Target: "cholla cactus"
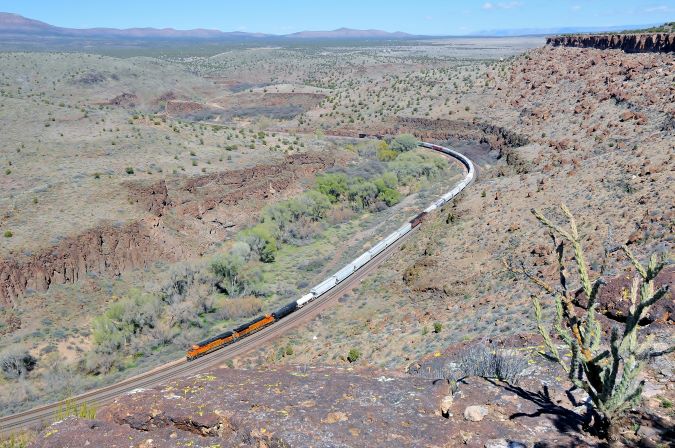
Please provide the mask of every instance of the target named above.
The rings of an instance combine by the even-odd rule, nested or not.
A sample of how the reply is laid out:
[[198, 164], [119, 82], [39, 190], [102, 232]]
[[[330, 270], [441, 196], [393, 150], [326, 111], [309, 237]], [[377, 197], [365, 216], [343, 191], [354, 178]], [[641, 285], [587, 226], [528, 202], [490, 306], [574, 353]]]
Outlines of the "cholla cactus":
[[[601, 278], [591, 281], [574, 218], [568, 208], [562, 205], [563, 212], [569, 220], [569, 231], [553, 223], [536, 210], [531, 210], [535, 217], [550, 230], [556, 248], [560, 278], [560, 288], [554, 288], [534, 276], [527, 276], [554, 298], [556, 311], [553, 327], [556, 333], [564, 342], [571, 354], [570, 360], [564, 360], [552, 340], [550, 333], [543, 320], [540, 299], [533, 298], [534, 309], [538, 328], [551, 355], [565, 370], [573, 384], [587, 392], [599, 417], [595, 422], [595, 427], [611, 441], [617, 439], [616, 419], [639, 401], [644, 383], [638, 380], [638, 376], [647, 359], [673, 351], [675, 346], [657, 354], [650, 349], [650, 337], [641, 342], [638, 337], [639, 323], [651, 306], [667, 294], [668, 285], [654, 291], [654, 279], [665, 265], [665, 261], [652, 254], [648, 266], [643, 266], [626, 246], [622, 248], [635, 267], [638, 273], [629, 292], [630, 308], [623, 330], [613, 327], [608, 348], [601, 345], [602, 328], [596, 317], [597, 299], [600, 288], [604, 283]], [[574, 297], [569, 284], [570, 275], [565, 264], [564, 247], [566, 242], [572, 244], [577, 273], [588, 302], [585, 312], [577, 313], [573, 301]]]

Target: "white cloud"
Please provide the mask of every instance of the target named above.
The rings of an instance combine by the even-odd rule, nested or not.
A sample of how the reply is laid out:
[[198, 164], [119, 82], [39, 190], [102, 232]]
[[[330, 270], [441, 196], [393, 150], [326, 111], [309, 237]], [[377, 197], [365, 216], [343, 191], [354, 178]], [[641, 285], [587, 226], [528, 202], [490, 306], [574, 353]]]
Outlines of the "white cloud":
[[649, 7], [645, 9], [645, 12], [651, 13], [654, 12], [668, 12], [675, 11], [675, 9], [667, 6], [666, 5], [663, 5], [659, 6]]
[[582, 6], [580, 5], [574, 5], [571, 7], [572, 11], [578, 11], [582, 9]]
[[500, 2], [494, 3], [490, 2], [486, 2], [482, 5], [482, 9], [486, 10], [499, 9], [511, 9], [523, 6], [523, 3], [519, 1], [511, 1], [509, 2]]
[[428, 21], [429, 21], [433, 20], [433, 16], [429, 15], [428, 15], [423, 18]]

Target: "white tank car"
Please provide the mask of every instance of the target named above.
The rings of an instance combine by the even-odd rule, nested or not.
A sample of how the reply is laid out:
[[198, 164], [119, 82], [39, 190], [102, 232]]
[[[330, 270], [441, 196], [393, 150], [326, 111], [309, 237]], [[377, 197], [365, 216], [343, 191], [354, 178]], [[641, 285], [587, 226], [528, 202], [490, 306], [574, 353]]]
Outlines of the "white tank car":
[[296, 301], [297, 307], [300, 308], [309, 302], [312, 301], [315, 297], [312, 293], [308, 293]]

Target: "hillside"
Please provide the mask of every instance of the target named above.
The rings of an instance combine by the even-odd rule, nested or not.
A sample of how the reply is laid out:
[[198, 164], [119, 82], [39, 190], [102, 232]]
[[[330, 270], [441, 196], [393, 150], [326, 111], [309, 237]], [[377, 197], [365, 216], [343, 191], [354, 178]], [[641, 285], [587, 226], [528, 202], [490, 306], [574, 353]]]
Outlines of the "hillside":
[[[550, 234], [529, 212], [535, 207], [556, 223], [565, 223], [558, 204], [565, 203], [576, 217], [591, 276], [606, 278], [596, 307], [606, 343], [610, 327], [623, 325], [629, 306], [624, 294], [636, 272], [618, 247], [625, 243], [643, 263], [652, 252], [673, 259], [675, 96], [672, 84], [673, 55], [541, 45], [544, 40], [480, 39], [409, 44], [236, 49], [205, 58], [189, 54], [125, 59], [79, 54], [3, 53], [1, 122], [9, 151], [2, 154], [4, 199], [2, 262], [2, 274], [1, 343], [15, 348], [24, 368], [0, 381], [0, 407], [8, 413], [109, 383], [178, 358], [195, 341], [237, 325], [299, 295], [378, 240], [458, 181], [459, 169], [403, 144], [406, 133], [455, 147], [476, 161], [480, 177], [465, 193], [426, 220], [419, 231], [387, 261], [310, 322], [198, 376], [171, 379], [161, 386], [124, 395], [85, 418], [61, 418], [35, 435], [34, 446], [240, 446], [364, 446], [441, 447], [600, 446], [600, 434], [589, 432], [588, 396], [570, 383], [561, 367], [542, 355], [530, 298], [540, 290], [505, 266], [521, 267], [537, 278], [555, 285], [560, 276]], [[664, 446], [673, 438], [673, 353], [650, 361], [639, 377], [645, 381], [643, 397], [622, 420], [621, 440], [627, 445]], [[639, 322], [654, 351], [672, 347], [675, 304], [670, 293]], [[508, 375], [484, 373], [496, 353], [508, 366]], [[578, 311], [587, 305], [574, 276], [568, 287]], [[655, 286], [672, 285], [675, 271], [670, 264], [657, 277]], [[30, 269], [54, 258], [70, 261], [43, 273]], [[543, 308], [548, 320], [556, 310], [547, 295]], [[359, 133], [383, 136], [383, 140], [357, 139]]]

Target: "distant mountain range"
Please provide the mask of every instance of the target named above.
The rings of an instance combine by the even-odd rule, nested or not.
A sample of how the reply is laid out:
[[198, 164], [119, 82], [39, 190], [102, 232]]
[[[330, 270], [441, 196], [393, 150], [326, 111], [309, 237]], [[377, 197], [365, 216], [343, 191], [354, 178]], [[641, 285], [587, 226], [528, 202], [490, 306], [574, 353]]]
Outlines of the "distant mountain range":
[[[172, 28], [131, 28], [127, 29], [105, 28], [92, 28], [80, 29], [59, 27], [11, 13], [0, 12], [0, 38], [4, 37], [7, 42], [12, 37], [34, 38], [49, 38], [60, 37], [78, 41], [83, 39], [136, 40], [142, 39], [165, 40], [209, 40], [213, 41], [232, 40], [302, 39], [401, 39], [439, 37], [433, 36], [414, 35], [398, 31], [390, 32], [373, 29], [362, 30], [346, 28], [341, 28], [330, 31], [305, 31], [282, 35], [242, 32], [238, 31], [228, 32], [210, 29], [177, 30]], [[600, 27], [569, 27], [547, 28], [507, 29], [487, 30], [469, 34], [469, 36], [512, 36], [565, 34], [586, 32], [619, 31], [642, 28], [656, 24], [647, 25], [631, 25]]]
[[506, 29], [500, 29], [484, 30], [471, 34], [471, 36], [489, 36], [500, 37], [515, 36], [538, 35], [556, 35], [565, 34], [584, 33], [615, 32], [629, 30], [638, 30], [661, 24], [643, 24], [641, 25], [631, 25], [609, 26], [602, 27], [598, 26], [574, 27], [538, 28]]
[[410, 34], [398, 31], [399, 32], [388, 32], [374, 29], [362, 30], [344, 28], [340, 28], [332, 31], [304, 31], [286, 35], [284, 37], [295, 38], [312, 38], [316, 39], [327, 38], [336, 38], [340, 39], [349, 38], [409, 38], [414, 36]]
[[278, 35], [259, 33], [237, 32], [226, 32], [218, 30], [205, 29], [178, 30], [171, 28], [132, 28], [126, 29], [104, 28], [95, 28], [79, 29], [58, 27], [40, 21], [27, 18], [17, 14], [0, 12], [0, 35], [8, 35], [59, 36], [77, 38], [120, 38], [143, 39], [209, 39], [213, 40], [228, 39], [258, 39], [275, 37], [279, 38], [316, 39], [402, 39], [416, 36], [401, 32], [388, 32], [374, 29], [362, 30], [343, 28], [330, 31], [305, 31], [284, 35]]

